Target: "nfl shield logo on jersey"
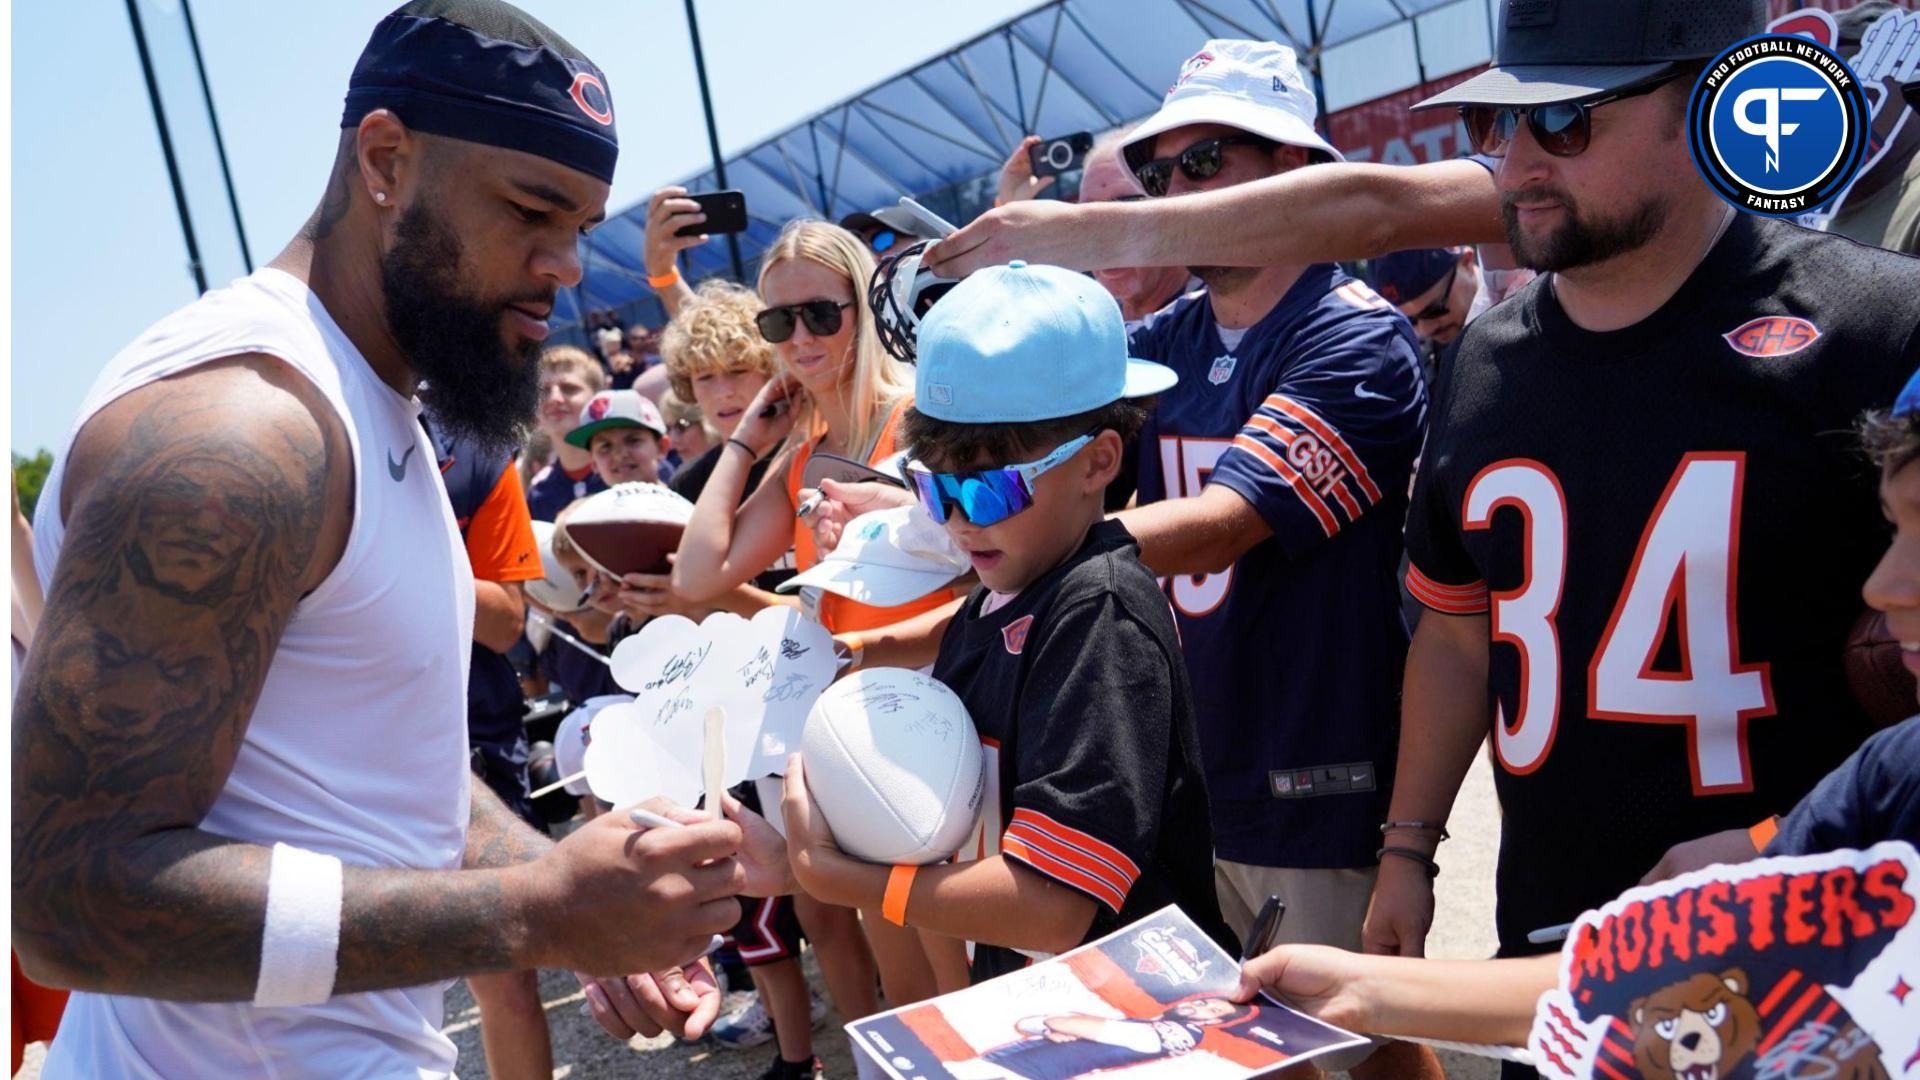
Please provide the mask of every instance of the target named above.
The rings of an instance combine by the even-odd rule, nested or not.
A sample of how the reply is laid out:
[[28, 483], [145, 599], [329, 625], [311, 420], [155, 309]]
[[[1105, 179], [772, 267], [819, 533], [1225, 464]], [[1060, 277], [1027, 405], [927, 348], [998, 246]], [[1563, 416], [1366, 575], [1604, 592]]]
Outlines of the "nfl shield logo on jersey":
[[1226, 383], [1231, 377], [1237, 362], [1237, 358], [1230, 354], [1220, 356], [1213, 361], [1208, 376], [1209, 383], [1217, 386]]

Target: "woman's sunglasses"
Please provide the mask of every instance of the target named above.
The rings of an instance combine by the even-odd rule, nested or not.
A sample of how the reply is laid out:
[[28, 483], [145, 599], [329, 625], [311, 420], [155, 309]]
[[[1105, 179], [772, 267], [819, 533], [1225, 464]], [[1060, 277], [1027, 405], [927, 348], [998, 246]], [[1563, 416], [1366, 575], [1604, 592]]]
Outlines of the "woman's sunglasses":
[[1161, 197], [1168, 193], [1173, 169], [1176, 165], [1190, 182], [1202, 182], [1218, 174], [1224, 165], [1225, 148], [1234, 145], [1251, 145], [1270, 150], [1277, 144], [1271, 140], [1249, 134], [1241, 134], [1205, 140], [1192, 144], [1175, 156], [1151, 160], [1135, 168], [1134, 173], [1148, 196]]
[[899, 238], [896, 233], [891, 230], [884, 229], [874, 233], [869, 240], [871, 250], [877, 254], [887, 252], [895, 246]]
[[1523, 116], [1534, 141], [1551, 156], [1576, 157], [1589, 147], [1591, 136], [1591, 112], [1594, 108], [1650, 93], [1672, 81], [1670, 77], [1584, 102], [1555, 104], [1527, 107], [1463, 106], [1460, 111], [1472, 147], [1479, 153], [1493, 157], [1505, 157]]
[[1096, 433], [1091, 432], [1064, 443], [1039, 461], [999, 468], [955, 473], [935, 473], [917, 461], [908, 463], [903, 474], [920, 505], [936, 523], [945, 523], [951, 508], [957, 508], [972, 525], [983, 528], [997, 524], [1033, 506], [1033, 480], [1064, 462], [1093, 440]]
[[842, 311], [853, 304], [826, 300], [816, 300], [797, 304], [767, 308], [755, 316], [756, 325], [762, 337], [771, 344], [785, 343], [793, 336], [797, 322], [804, 322], [810, 333], [816, 336], [832, 336], [840, 331], [843, 321]]

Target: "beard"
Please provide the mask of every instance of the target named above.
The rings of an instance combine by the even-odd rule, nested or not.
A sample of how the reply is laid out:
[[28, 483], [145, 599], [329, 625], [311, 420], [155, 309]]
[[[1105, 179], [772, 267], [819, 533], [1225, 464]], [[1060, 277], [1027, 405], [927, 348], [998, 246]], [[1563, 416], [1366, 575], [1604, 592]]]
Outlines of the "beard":
[[[1624, 215], [1609, 219], [1583, 217], [1580, 209], [1563, 189], [1544, 185], [1502, 195], [1501, 211], [1508, 242], [1519, 266], [1542, 272], [1558, 272], [1599, 263], [1642, 247], [1661, 231], [1668, 217], [1670, 203], [1664, 198], [1649, 198]], [[1559, 202], [1565, 211], [1566, 222], [1544, 235], [1530, 236], [1521, 231], [1515, 201], [1537, 201], [1544, 197]]]
[[473, 443], [488, 452], [519, 450], [533, 425], [539, 401], [538, 342], [527, 340], [510, 348], [501, 331], [505, 306], [518, 302], [548, 304], [554, 299], [551, 290], [489, 299], [474, 298], [463, 290], [461, 280], [462, 246], [451, 228], [427, 203], [418, 203], [404, 212], [396, 224], [395, 243], [380, 262], [388, 328], [416, 376], [422, 380], [421, 397], [435, 424], [445, 435]]

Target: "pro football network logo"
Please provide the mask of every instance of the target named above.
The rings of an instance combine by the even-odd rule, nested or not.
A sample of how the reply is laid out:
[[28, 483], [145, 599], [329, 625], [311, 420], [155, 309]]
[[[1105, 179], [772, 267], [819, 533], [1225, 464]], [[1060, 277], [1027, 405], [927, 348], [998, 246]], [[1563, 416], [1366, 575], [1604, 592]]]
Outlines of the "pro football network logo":
[[1689, 135], [1693, 159], [1704, 178], [1722, 197], [1743, 211], [1775, 217], [1797, 216], [1819, 208], [1844, 191], [1863, 161], [1870, 124], [1870, 107], [1861, 84], [1839, 54], [1822, 44], [1799, 35], [1769, 34], [1742, 41], [1715, 58], [1697, 82], [1689, 104]]

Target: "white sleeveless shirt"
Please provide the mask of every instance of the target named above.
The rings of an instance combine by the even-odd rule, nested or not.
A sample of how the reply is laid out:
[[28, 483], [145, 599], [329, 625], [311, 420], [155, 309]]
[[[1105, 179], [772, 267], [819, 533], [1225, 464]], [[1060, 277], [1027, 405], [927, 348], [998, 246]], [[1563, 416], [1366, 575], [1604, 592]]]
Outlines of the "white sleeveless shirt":
[[[263, 269], [164, 318], [113, 359], [93, 386], [44, 487], [35, 528], [36, 565], [44, 586], [51, 578], [65, 533], [60, 510], [63, 467], [75, 433], [102, 407], [138, 387], [214, 360], [246, 353], [268, 353], [298, 370], [320, 390], [342, 421], [352, 448], [354, 495], [352, 529], [337, 567], [296, 609], [278, 645], [230, 777], [200, 827], [207, 832], [263, 845], [283, 842], [366, 867], [451, 869], [462, 863], [470, 797], [465, 702], [474, 602], [471, 572], [417, 404], [380, 380], [303, 281], [276, 269]], [[42, 1075], [46, 1077], [422, 1077], [451, 1074], [455, 1047], [441, 1032], [444, 985], [336, 996], [320, 1007], [260, 1009], [246, 1003], [182, 1003], [82, 993], [72, 995]]]

